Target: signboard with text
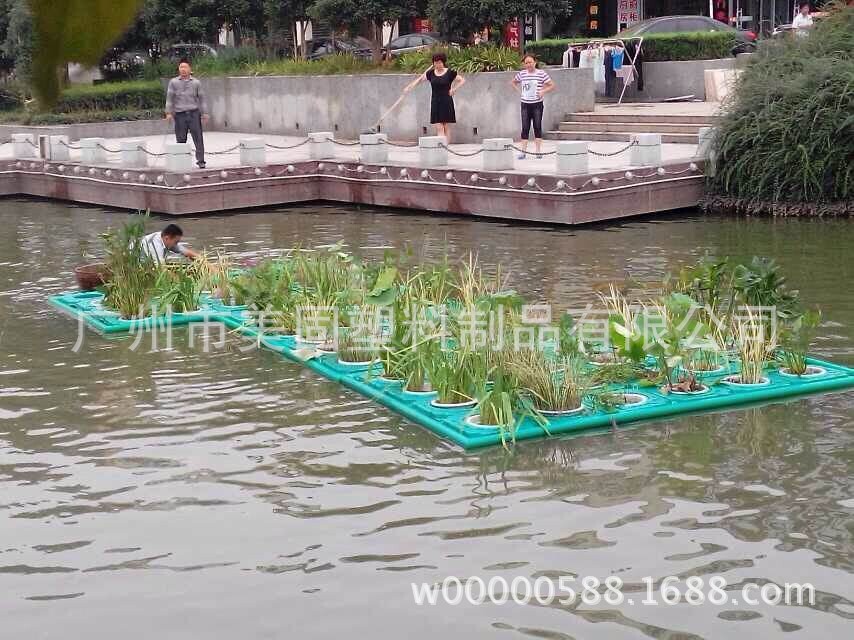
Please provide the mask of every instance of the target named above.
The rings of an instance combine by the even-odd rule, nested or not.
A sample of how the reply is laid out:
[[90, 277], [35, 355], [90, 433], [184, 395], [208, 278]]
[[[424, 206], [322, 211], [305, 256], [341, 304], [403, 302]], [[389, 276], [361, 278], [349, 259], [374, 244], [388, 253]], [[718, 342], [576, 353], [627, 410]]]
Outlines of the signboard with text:
[[642, 9], [641, 0], [617, 0], [617, 28], [618, 32], [628, 27], [642, 19]]
[[514, 18], [511, 22], [506, 25], [504, 31], [504, 42], [505, 46], [515, 49], [521, 49], [522, 44], [521, 27], [520, 22], [518, 18]]

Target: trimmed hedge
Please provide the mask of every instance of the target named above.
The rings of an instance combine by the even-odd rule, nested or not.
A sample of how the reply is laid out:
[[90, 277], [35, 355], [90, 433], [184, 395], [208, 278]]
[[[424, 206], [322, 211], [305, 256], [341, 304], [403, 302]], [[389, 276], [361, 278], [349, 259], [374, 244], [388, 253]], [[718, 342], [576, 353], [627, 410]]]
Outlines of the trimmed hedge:
[[[682, 33], [652, 34], [644, 37], [642, 48], [644, 62], [698, 60], [728, 58], [732, 56], [732, 50], [737, 44], [736, 36], [731, 32], [692, 32]], [[590, 40], [586, 38], [567, 38], [563, 39], [549, 39], [534, 41], [525, 48], [547, 64], [561, 64], [563, 54], [568, 44], [584, 44]]]
[[62, 93], [57, 104], [52, 111], [56, 113], [65, 113], [86, 111], [143, 110], [163, 110], [165, 102], [165, 90], [159, 81], [135, 81], [131, 82], [109, 83], [87, 86], [77, 86], [69, 88]]
[[156, 110], [133, 110], [85, 111], [69, 113], [45, 113], [22, 111], [0, 113], [0, 124], [17, 124], [39, 126], [107, 122], [128, 121], [158, 119], [162, 118], [162, 109]]

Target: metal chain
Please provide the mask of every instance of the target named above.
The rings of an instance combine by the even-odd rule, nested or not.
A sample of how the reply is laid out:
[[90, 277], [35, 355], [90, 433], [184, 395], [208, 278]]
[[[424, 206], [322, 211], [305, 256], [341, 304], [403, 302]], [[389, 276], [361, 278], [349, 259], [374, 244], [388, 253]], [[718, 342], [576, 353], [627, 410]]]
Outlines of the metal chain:
[[505, 147], [505, 149], [513, 149], [519, 152], [537, 156], [537, 157], [554, 155], [558, 152], [556, 150], [547, 152], [539, 151], [541, 152], [531, 152], [516, 146], [514, 143], [510, 145]]
[[205, 151], [206, 155], [221, 155], [233, 153], [233, 152], [241, 147], [239, 143], [227, 149], [220, 151]]
[[359, 141], [352, 142], [348, 142], [342, 141], [332, 138], [328, 138], [325, 140], [331, 142], [336, 145], [348, 147], [357, 146], [361, 144]]
[[99, 142], [96, 146], [108, 153], [119, 153], [122, 151], [119, 149], [111, 149], [102, 145]]
[[592, 155], [600, 157], [610, 157], [618, 155], [627, 151], [638, 144], [638, 141], [633, 141], [623, 148], [613, 152], [609, 153], [601, 153], [588, 149], [588, 152]]
[[79, 149], [82, 147], [70, 144], [60, 139], [59, 143], [64, 146], [70, 149]]
[[460, 157], [472, 157], [484, 153], [482, 148], [474, 152], [470, 153], [465, 153], [457, 152], [452, 149], [447, 145], [440, 144], [439, 148], [445, 149], [453, 155]]
[[418, 147], [417, 143], [410, 144], [406, 144], [398, 143], [386, 140], [381, 140], [379, 144], [384, 144], [395, 147], [402, 148], [407, 148], [409, 149]]
[[298, 144], [288, 146], [284, 146], [274, 145], [270, 143], [265, 143], [266, 147], [275, 149], [280, 150], [285, 150], [297, 148], [302, 146], [310, 142], [310, 138], [306, 138]]

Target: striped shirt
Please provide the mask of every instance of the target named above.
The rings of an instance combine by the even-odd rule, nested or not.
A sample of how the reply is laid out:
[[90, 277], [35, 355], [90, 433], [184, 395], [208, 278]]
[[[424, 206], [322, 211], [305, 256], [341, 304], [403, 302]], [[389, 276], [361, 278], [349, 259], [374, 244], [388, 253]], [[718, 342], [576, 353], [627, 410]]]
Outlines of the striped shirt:
[[160, 265], [166, 262], [169, 254], [182, 255], [186, 255], [184, 245], [181, 243], [177, 244], [174, 249], [167, 248], [163, 240], [162, 232], [154, 232], [143, 237], [141, 241], [143, 253], [156, 264]]
[[544, 70], [537, 69], [532, 72], [525, 70], [519, 71], [515, 77], [515, 81], [519, 84], [521, 91], [521, 100], [523, 103], [534, 104], [542, 101], [542, 98], [537, 96], [539, 90], [543, 88], [545, 84], [552, 80]]

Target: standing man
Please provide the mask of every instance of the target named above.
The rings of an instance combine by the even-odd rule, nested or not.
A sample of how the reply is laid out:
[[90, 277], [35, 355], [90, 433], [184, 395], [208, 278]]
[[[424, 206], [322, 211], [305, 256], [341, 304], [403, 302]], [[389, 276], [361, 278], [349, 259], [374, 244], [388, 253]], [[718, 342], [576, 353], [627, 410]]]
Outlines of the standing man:
[[195, 146], [197, 164], [199, 168], [205, 168], [203, 134], [202, 123], [207, 123], [209, 119], [209, 113], [206, 98], [199, 80], [191, 76], [191, 67], [188, 61], [182, 60], [178, 66], [178, 76], [170, 80], [167, 90], [165, 111], [167, 120], [174, 120], [176, 141], [180, 143], [186, 142], [188, 131], [191, 135]]

